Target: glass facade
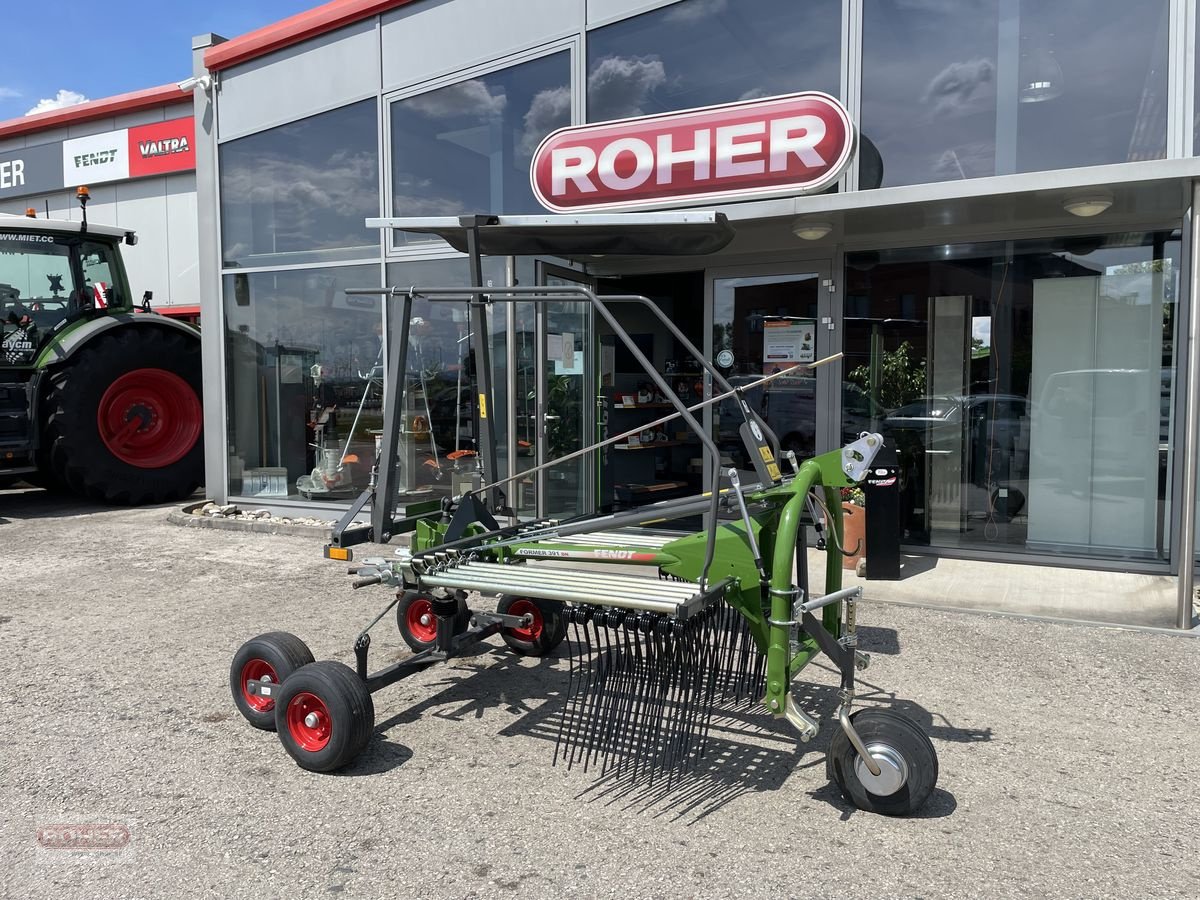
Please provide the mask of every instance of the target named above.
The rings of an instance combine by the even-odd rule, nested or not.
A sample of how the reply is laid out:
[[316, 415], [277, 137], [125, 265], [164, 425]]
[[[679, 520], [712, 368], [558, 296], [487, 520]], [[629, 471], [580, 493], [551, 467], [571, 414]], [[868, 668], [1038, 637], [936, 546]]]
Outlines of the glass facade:
[[[468, 276], [463, 258], [423, 235], [399, 235], [385, 247], [362, 221], [381, 212], [398, 216], [540, 213], [527, 179], [531, 154], [546, 133], [582, 118], [571, 98], [585, 96], [587, 121], [636, 116], [815, 88], [858, 103], [860, 190], [1159, 159], [1179, 151], [1166, 137], [1200, 125], [1180, 122], [1182, 98], [1168, 94], [1168, 67], [1199, 85], [1185, 40], [1169, 41], [1171, 0], [1036, 3], [1031, 0], [863, 0], [861, 19], [836, 0], [680, 0], [600, 27], [498, 52], [454, 74], [436, 70], [378, 89], [378, 96], [219, 145], [221, 231], [230, 437], [228, 482], [233, 495], [337, 500], [317, 482], [340, 466], [330, 485], [365, 484], [380, 423], [382, 304], [345, 298], [344, 287], [384, 284], [463, 284]], [[759, 404], [791, 448], [805, 456], [871, 428], [885, 432], [901, 451], [903, 540], [906, 547], [1107, 560], [1149, 571], [1171, 560], [1176, 370], [1175, 313], [1180, 284], [1182, 201], [1162, 199], [1175, 185], [1140, 185], [1138, 177], [1107, 184], [1114, 206], [1091, 237], [1043, 237], [1082, 224], [1061, 211], [1066, 187], [962, 206], [916, 199], [916, 218], [883, 225], [834, 205], [830, 238], [798, 245], [767, 219], [744, 220], [735, 249], [694, 265], [715, 303], [694, 326], [735, 359], [729, 374], [747, 380], [766, 369], [764, 321], [777, 318], [785, 330], [816, 319], [820, 352], [845, 349], [842, 372], [760, 390]], [[578, 412], [605, 388], [604, 334], [570, 308], [542, 310], [525, 303], [490, 310], [500, 476], [588, 441], [605, 420]], [[475, 472], [475, 432], [466, 305], [421, 303], [411, 323], [403, 485], [446, 492]], [[605, 494], [603, 466], [564, 465], [565, 479], [529, 475], [507, 491], [521, 514], [566, 513]], [[975, 244], [925, 245], [965, 209]], [[664, 276], [641, 259], [609, 287]], [[565, 363], [567, 333], [578, 356], [597, 355], [589, 375]], [[620, 274], [621, 262], [583, 258], [587, 269]], [[534, 262], [513, 260], [520, 284], [534, 283]], [[491, 259], [486, 278], [503, 284], [507, 260]]]
[[698, 107], [806, 90], [821, 90], [835, 97], [840, 95], [841, 0], [811, 0], [802, 4], [790, 0], [687, 0], [588, 32], [587, 120], [600, 121]]
[[861, 177], [862, 187], [893, 186], [1161, 158], [1166, 156], [1168, 0], [1130, 4], [1114, 0], [1066, 0], [1052, 4], [1027, 0], [968, 0], [952, 3], [920, 3], [909, 0], [865, 0], [862, 55], [862, 136], [878, 150], [882, 172]]
[[364, 218], [379, 215], [379, 174], [377, 108], [375, 100], [366, 100], [220, 145], [220, 186], [223, 266], [227, 268], [284, 265], [369, 258], [379, 256], [379, 233], [365, 228]]
[[[412, 304], [405, 377], [404, 421], [400, 440], [398, 483], [402, 491], [430, 491], [447, 497], [470, 487], [479, 467], [473, 380], [474, 363], [467, 302], [418, 299]], [[498, 435], [498, 468], [501, 473], [508, 471], [503, 439], [507, 431], [507, 336], [505, 303], [496, 303], [489, 308], [493, 393], [492, 426]], [[388, 284], [449, 287], [464, 286], [471, 282], [466, 259], [461, 258], [415, 261], [388, 265]], [[484, 258], [484, 280], [489, 286], [506, 284], [506, 260], [500, 257]], [[388, 316], [392, 335], [398, 335], [399, 316]], [[399, 300], [388, 300], [394, 310], [399, 310]]]
[[231, 495], [267, 500], [284, 498], [347, 502], [366, 486], [375, 457], [374, 436], [382, 428], [381, 299], [373, 296], [346, 296], [345, 289], [380, 287], [380, 266], [376, 264], [253, 273], [230, 273], [224, 277], [229, 484]]
[[[392, 216], [414, 216], [501, 213], [515, 214], [541, 212], [530, 187], [528, 174], [533, 153], [547, 133], [571, 123], [570, 54], [564, 51], [394, 102], [390, 106]], [[427, 241], [427, 235], [400, 235], [396, 240]]]
[[1167, 559], [1173, 427], [1175, 313], [1180, 261], [1178, 233], [1147, 232], [848, 254], [846, 274], [845, 369], [847, 385], [867, 394], [878, 411], [876, 425], [899, 453], [902, 540], [912, 545], [1140, 559]]

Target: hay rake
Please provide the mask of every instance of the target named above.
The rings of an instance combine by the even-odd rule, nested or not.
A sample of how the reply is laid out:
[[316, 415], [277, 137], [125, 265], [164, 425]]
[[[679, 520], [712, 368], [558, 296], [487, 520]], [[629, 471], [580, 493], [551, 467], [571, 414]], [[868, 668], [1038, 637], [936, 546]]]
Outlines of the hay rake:
[[[245, 643], [235, 656], [229, 674], [235, 703], [252, 725], [277, 731], [284, 748], [306, 770], [329, 771], [347, 765], [367, 746], [374, 726], [372, 693], [439, 662], [496, 633], [518, 655], [551, 654], [573, 632], [553, 761], [566, 767], [669, 781], [702, 760], [714, 711], [757, 703], [791, 723], [803, 743], [817, 735], [818, 721], [798, 705], [790, 686], [805, 665], [823, 653], [840, 672], [837, 723], [827, 755], [827, 772], [855, 806], [891, 815], [910, 814], [925, 802], [937, 781], [937, 754], [919, 726], [894, 711], [871, 709], [852, 714], [856, 671], [870, 662], [857, 648], [856, 618], [861, 588], [841, 589], [841, 488], [863, 480], [883, 440], [867, 432], [842, 449], [800, 462], [789, 452], [780, 457], [776, 437], [743, 397], [656, 306], [644, 297], [600, 297], [583, 287], [476, 287], [387, 289], [401, 333], [388, 349], [392, 388], [385, 414], [382, 450], [372, 485], [336, 526], [327, 557], [351, 561], [351, 545], [413, 530], [412, 543], [391, 558], [367, 558], [351, 568], [355, 588], [385, 584], [396, 594], [355, 640], [356, 670], [334, 661], [317, 662], [301, 640], [284, 632], [270, 632]], [[722, 457], [693, 413], [724, 398], [736, 398], [743, 420], [739, 431], [757, 480], [743, 485], [743, 472], [714, 466], [707, 492], [622, 512], [567, 520], [515, 521], [502, 490], [512, 479], [497, 479], [493, 438], [486, 415], [479, 416], [481, 477], [494, 479], [443, 503], [441, 510], [395, 519], [398, 449], [409, 319], [417, 297], [430, 301], [469, 303], [481, 411], [491, 407], [485, 309], [492, 304], [521, 301], [590, 303], [672, 404], [716, 460]], [[719, 394], [689, 407], [677, 398], [612, 313], [617, 303], [641, 303], [707, 372]], [[472, 218], [450, 225], [417, 220], [381, 220], [391, 227], [429, 231], [464, 242], [479, 286], [479, 251], [505, 222]], [[393, 610], [412, 655], [375, 673], [367, 668], [372, 628]], [[825, 551], [824, 593], [813, 592], [808, 573], [808, 529]], [[650, 532], [639, 526], [703, 514], [705, 528], [693, 533]], [[496, 599], [494, 611], [467, 606], [475, 593]], [[619, 435], [548, 464], [556, 464], [623, 438]], [[370, 525], [355, 521], [369, 504]]]

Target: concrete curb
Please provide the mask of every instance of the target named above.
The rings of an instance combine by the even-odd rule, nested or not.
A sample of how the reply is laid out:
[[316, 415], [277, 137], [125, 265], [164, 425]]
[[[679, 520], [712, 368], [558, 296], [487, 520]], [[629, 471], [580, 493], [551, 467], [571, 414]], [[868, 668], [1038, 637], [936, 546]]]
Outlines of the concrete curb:
[[167, 521], [174, 525], [193, 528], [211, 528], [230, 531], [292, 536], [314, 537], [329, 541], [332, 530], [328, 527], [288, 524], [269, 520], [233, 520], [223, 516], [215, 517], [194, 515], [191, 511], [205, 505], [201, 503], [188, 505], [179, 510], [171, 510], [167, 516]]

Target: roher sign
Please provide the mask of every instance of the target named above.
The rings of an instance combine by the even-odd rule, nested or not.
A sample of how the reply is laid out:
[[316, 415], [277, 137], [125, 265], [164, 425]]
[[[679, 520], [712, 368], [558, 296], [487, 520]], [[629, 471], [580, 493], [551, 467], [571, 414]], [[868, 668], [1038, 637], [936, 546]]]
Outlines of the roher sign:
[[545, 137], [534, 154], [530, 175], [534, 195], [549, 210], [565, 212], [680, 206], [719, 200], [753, 199], [809, 193], [824, 188], [837, 179], [852, 158], [856, 144], [856, 134], [846, 111], [836, 99], [821, 92], [802, 93], [560, 129]]

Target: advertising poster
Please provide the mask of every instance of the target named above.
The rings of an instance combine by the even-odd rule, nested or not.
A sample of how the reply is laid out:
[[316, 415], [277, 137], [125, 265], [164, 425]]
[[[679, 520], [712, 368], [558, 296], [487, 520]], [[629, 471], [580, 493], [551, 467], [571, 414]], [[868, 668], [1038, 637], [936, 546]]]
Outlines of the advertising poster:
[[812, 363], [815, 359], [815, 320], [789, 318], [767, 318], [763, 324], [763, 375], [773, 374], [798, 363]]

